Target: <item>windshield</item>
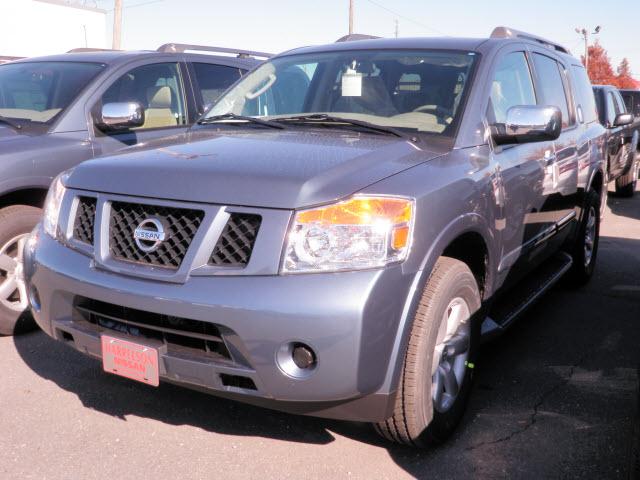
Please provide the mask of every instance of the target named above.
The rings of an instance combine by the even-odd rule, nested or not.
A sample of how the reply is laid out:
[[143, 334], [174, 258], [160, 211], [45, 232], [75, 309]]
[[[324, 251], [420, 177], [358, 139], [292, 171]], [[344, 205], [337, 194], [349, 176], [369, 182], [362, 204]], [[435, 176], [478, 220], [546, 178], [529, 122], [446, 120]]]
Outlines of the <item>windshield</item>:
[[51, 123], [57, 115], [64, 111], [80, 92], [102, 69], [105, 65], [92, 63], [66, 62], [34, 62], [30, 63], [11, 63], [0, 66], [0, 116], [17, 120], [42, 123]]
[[295, 115], [328, 114], [332, 116], [365, 121], [371, 124], [443, 135], [453, 135], [467, 88], [469, 77], [477, 55], [471, 52], [423, 50], [417, 51], [398, 50], [368, 51], [357, 50], [285, 56], [268, 61], [238, 83], [217, 101], [204, 118], [231, 113], [236, 115], [253, 116], [270, 119]]

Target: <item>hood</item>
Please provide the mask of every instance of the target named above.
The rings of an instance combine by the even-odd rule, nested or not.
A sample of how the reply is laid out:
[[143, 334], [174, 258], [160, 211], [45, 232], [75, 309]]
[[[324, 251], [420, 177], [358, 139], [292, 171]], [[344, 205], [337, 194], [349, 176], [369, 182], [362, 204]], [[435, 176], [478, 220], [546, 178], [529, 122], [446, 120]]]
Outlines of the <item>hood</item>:
[[189, 135], [132, 148], [118, 155], [91, 160], [77, 167], [67, 181], [69, 187], [100, 192], [204, 203], [289, 209], [319, 204], [342, 198], [358, 191], [384, 178], [445, 153], [445, 147], [431, 148], [416, 145], [400, 138], [340, 131], [291, 129], [282, 131], [261, 131], [223, 133], [200, 130], [192, 131]]
[[20, 135], [20, 134], [13, 129], [14, 128], [4, 126], [1, 122], [0, 125], [0, 142], [6, 140], [13, 139], [21, 136]]

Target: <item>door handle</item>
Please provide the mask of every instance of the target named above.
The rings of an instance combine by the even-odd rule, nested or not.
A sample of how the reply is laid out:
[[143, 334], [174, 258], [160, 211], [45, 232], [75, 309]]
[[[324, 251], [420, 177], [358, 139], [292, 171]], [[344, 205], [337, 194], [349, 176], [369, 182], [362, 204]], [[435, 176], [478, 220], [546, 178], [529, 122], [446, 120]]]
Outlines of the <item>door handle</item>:
[[548, 150], [546, 150], [543, 158], [545, 165], [545, 166], [549, 166], [553, 164], [557, 159], [557, 155]]

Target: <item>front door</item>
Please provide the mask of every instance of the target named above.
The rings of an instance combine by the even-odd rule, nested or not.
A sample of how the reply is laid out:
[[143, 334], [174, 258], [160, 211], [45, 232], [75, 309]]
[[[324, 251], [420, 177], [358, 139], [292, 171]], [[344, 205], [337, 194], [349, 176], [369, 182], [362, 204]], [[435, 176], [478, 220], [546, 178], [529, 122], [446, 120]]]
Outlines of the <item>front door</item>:
[[[499, 273], [503, 278], [520, 276], [513, 271], [519, 258], [532, 249], [535, 243], [549, 225], [541, 222], [538, 215], [545, 202], [544, 187], [546, 166], [555, 160], [555, 147], [552, 141], [515, 145], [495, 146], [492, 153], [500, 169], [500, 180], [502, 192], [502, 219], [499, 226], [502, 248]], [[537, 99], [528, 58], [523, 49], [522, 51], [512, 51], [505, 53], [498, 61], [492, 79], [490, 99], [487, 111], [487, 123], [492, 124], [505, 124], [508, 108], [521, 105], [537, 105]]]
[[[117, 78], [104, 92], [91, 110], [94, 126], [93, 144], [96, 156], [112, 153], [126, 147], [156, 139], [185, 132], [189, 125], [184, 82], [180, 65], [177, 61], [144, 65], [133, 68]], [[143, 106], [145, 117], [144, 124], [140, 127], [119, 131], [109, 131], [98, 127], [102, 104], [135, 101]]]

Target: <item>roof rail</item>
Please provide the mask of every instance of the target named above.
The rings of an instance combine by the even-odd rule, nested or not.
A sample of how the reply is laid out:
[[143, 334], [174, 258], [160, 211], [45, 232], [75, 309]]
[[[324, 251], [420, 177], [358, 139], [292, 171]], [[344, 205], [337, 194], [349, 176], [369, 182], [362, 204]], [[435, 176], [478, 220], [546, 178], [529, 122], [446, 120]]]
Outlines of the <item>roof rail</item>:
[[98, 52], [118, 51], [122, 51], [120, 50], [107, 49], [99, 48], [83, 47], [81, 48], [75, 48], [68, 51], [65, 53], [79, 53]]
[[362, 40], [373, 39], [377, 39], [382, 37], [364, 34], [350, 34], [339, 38], [336, 42], [337, 43], [353, 41]]
[[503, 26], [497, 26], [492, 32], [490, 38], [518, 38], [539, 43], [548, 48], [565, 53], [570, 54], [570, 51], [561, 45], [552, 41], [546, 39], [532, 34], [507, 27]]
[[273, 54], [269, 53], [246, 50], [230, 48], [185, 44], [175, 43], [170, 43], [160, 46], [157, 50], [157, 52], [168, 53], [182, 53], [188, 51], [198, 51], [216, 53], [236, 54], [238, 58], [256, 57], [265, 58], [269, 58], [273, 56]]

